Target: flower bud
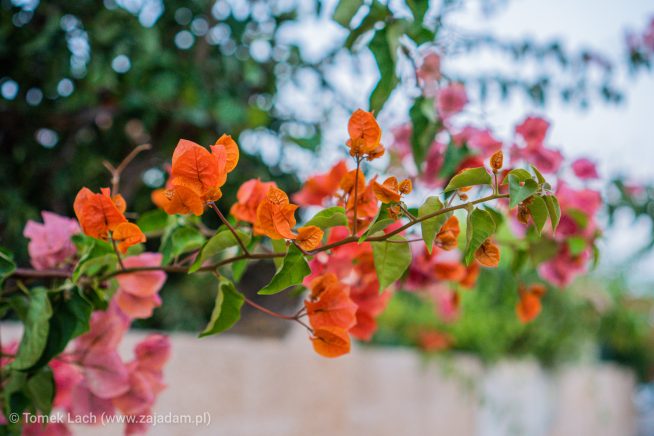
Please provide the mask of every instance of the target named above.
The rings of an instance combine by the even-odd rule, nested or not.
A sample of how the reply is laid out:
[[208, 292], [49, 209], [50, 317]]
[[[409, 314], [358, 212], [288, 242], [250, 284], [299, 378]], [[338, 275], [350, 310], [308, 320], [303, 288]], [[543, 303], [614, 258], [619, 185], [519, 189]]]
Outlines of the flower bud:
[[498, 171], [502, 168], [503, 164], [503, 153], [500, 149], [491, 156], [490, 160], [490, 164], [493, 171], [493, 172], [497, 172]]

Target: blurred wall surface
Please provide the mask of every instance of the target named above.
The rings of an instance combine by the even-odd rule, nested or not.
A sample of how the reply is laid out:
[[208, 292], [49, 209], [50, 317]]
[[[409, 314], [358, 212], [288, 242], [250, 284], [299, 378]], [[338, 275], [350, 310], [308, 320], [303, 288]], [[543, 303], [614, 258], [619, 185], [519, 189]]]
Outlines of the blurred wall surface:
[[[544, 371], [534, 362], [508, 361], [486, 369], [473, 358], [462, 356], [426, 361], [410, 350], [357, 347], [346, 357], [329, 361], [314, 354], [303, 330], [294, 330], [284, 339], [252, 339], [235, 335], [201, 339], [185, 334], [172, 334], [172, 357], [165, 369], [165, 380], [168, 386], [158, 399], [155, 410], [159, 420], [181, 419], [186, 414], [201, 424], [159, 424], [149, 432], [156, 435], [302, 436], [367, 435], [384, 436], [465, 435], [492, 436], [516, 435], [543, 436], [623, 436], [636, 434], [636, 414], [634, 404], [635, 381], [631, 373], [614, 365], [604, 364], [567, 367], [551, 372]], [[74, 429], [74, 434], [95, 435], [113, 435], [123, 432], [120, 424], [93, 427], [81, 426]], [[129, 357], [133, 347], [145, 334], [129, 333], [121, 346], [124, 357]], [[18, 329], [4, 324], [3, 338], [19, 337]]]

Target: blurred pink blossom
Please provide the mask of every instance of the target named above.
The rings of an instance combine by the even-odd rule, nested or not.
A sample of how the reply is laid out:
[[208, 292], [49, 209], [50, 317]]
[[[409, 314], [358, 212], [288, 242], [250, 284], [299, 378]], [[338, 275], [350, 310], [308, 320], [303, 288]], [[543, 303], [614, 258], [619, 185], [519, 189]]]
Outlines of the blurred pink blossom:
[[438, 91], [436, 104], [438, 112], [443, 118], [448, 118], [453, 115], [462, 111], [468, 101], [467, 93], [463, 84], [459, 83], [452, 83]]
[[76, 253], [76, 249], [71, 239], [73, 235], [80, 232], [79, 226], [76, 220], [61, 216], [51, 212], [46, 211], [42, 211], [43, 224], [30, 220], [27, 222], [23, 233], [25, 237], [30, 239], [28, 246], [28, 250], [31, 260], [31, 264], [35, 269], [40, 270], [55, 268], [60, 268], [66, 265]]
[[593, 162], [588, 159], [584, 158], [579, 158], [573, 162], [571, 166], [573, 171], [577, 177], [583, 180], [592, 179], [598, 179], [599, 175], [597, 171], [596, 166]]

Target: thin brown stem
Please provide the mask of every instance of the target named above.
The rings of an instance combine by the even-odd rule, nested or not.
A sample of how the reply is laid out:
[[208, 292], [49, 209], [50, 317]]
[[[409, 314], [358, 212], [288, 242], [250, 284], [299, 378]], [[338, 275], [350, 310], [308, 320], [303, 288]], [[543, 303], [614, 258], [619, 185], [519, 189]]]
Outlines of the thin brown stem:
[[404, 204], [400, 203], [399, 204], [399, 205], [401, 209], [409, 219], [413, 222], [415, 222], [417, 218], [412, 214], [409, 211], [405, 206]]
[[358, 227], [357, 209], [358, 205], [358, 184], [360, 168], [361, 158], [357, 153], [356, 158], [356, 167], [354, 183], [354, 197], [353, 212], [353, 216], [352, 235], [357, 235]]
[[216, 202], [210, 202], [209, 205], [213, 209], [220, 219], [228, 228], [236, 239], [244, 254], [248, 255], [250, 254], [245, 244], [241, 239], [236, 230], [229, 222], [219, 209], [215, 203]]
[[151, 144], [141, 144], [133, 149], [119, 164], [117, 167], [115, 167], [107, 161], [103, 161], [103, 164], [111, 174], [112, 191], [112, 195], [118, 194], [121, 175], [129, 163], [140, 153], [147, 150], [151, 149]]
[[114, 237], [110, 237], [111, 242], [115, 253], [117, 257], [119, 265], [121, 270], [125, 270], [125, 267], [122, 260], [121, 254], [118, 249], [116, 242], [113, 238]]

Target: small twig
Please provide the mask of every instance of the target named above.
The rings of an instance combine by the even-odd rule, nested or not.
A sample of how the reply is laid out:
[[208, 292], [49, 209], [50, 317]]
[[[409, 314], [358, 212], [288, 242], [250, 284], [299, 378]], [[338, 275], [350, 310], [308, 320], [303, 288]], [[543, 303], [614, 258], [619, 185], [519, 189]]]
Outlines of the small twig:
[[151, 144], [141, 144], [133, 149], [119, 164], [117, 167], [115, 167], [107, 161], [102, 162], [105, 167], [110, 173], [112, 177], [111, 179], [112, 189], [112, 195], [116, 195], [119, 191], [119, 187], [120, 179], [122, 173], [127, 166], [137, 155], [143, 151], [151, 149]]
[[278, 313], [264, 307], [256, 303], [244, 295], [244, 300], [247, 304], [256, 309], [268, 315], [281, 319], [293, 321], [297, 322], [311, 332], [314, 332], [311, 328], [300, 319], [301, 315], [301, 311], [296, 314], [291, 316]]
[[412, 214], [409, 211], [402, 203], [399, 203], [399, 205], [401, 209], [407, 216], [413, 222], [415, 222], [417, 218]]
[[125, 267], [122, 261], [121, 253], [119, 251], [116, 243], [112, 236], [110, 238], [111, 242], [115, 253], [117, 257], [120, 268], [120, 269], [124, 271], [125, 269]]
[[355, 158], [356, 160], [356, 167], [354, 185], [354, 194], [353, 217], [353, 224], [352, 235], [355, 236], [357, 235], [358, 225], [357, 211], [358, 201], [358, 178], [360, 169], [361, 157], [357, 154]]
[[219, 209], [215, 203], [216, 202], [210, 202], [209, 205], [215, 212], [223, 223], [226, 225], [233, 235], [244, 253], [249, 256], [250, 253], [245, 244], [241, 239], [236, 230], [229, 222]]

